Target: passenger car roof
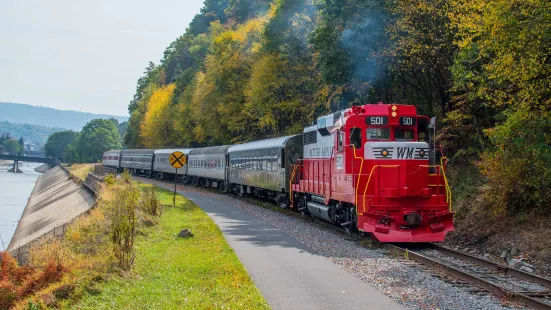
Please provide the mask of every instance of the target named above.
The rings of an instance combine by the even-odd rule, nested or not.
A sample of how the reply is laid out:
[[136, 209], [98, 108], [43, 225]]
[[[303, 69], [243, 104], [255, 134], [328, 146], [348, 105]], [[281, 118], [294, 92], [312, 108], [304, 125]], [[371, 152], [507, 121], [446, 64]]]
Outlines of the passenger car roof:
[[129, 149], [125, 150], [122, 150], [122, 154], [125, 155], [137, 154], [138, 155], [151, 155], [155, 152], [154, 151], [153, 149]]
[[189, 154], [190, 155], [209, 154], [226, 154], [227, 150], [232, 146], [228, 145], [225, 145], [223, 146], [217, 146], [201, 148], [192, 149]]
[[251, 150], [274, 148], [278, 147], [281, 148], [285, 147], [286, 142], [291, 138], [298, 136], [296, 135], [290, 135], [292, 136], [287, 136], [268, 139], [250, 142], [231, 146], [228, 151], [228, 153]]

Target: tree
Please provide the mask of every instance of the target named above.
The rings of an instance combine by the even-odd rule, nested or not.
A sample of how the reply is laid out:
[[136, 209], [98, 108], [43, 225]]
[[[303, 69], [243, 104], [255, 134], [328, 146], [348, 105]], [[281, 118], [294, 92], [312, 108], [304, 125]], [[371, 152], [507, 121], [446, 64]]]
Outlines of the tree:
[[127, 130], [128, 132], [129, 122], [127, 121], [123, 121], [125, 122], [120, 123], [117, 127], [119, 134], [121, 138], [121, 144], [124, 140], [124, 136], [125, 137]]
[[141, 124], [141, 133], [145, 146], [150, 148], [161, 147], [167, 143], [167, 138], [169, 138], [172, 130], [173, 122], [173, 118], [170, 109], [175, 86], [174, 84], [169, 84], [168, 86], [159, 88], [154, 90], [152, 95], [147, 102], [147, 111], [143, 121]]
[[482, 173], [488, 180], [484, 198], [498, 215], [515, 215], [519, 213], [551, 214], [551, 190], [551, 137], [549, 133], [551, 129], [551, 64], [549, 60], [551, 47], [551, 11], [548, 1], [540, 0], [454, 0], [455, 14], [451, 14], [454, 25], [458, 30], [458, 45], [460, 50], [455, 60], [453, 71], [455, 88], [468, 94], [464, 101], [482, 111], [490, 110], [497, 124], [479, 126], [487, 129], [483, 132], [490, 141], [478, 164]]
[[63, 153], [63, 160], [68, 163], [82, 163], [82, 160], [79, 152], [78, 151], [78, 144], [77, 146], [78, 140], [78, 135], [77, 133], [77, 137], [73, 142], [73, 143], [67, 145], [64, 150]]
[[45, 145], [45, 152], [47, 157], [52, 157], [57, 159], [61, 161], [65, 161], [66, 160], [63, 155], [67, 146], [75, 141], [78, 136], [78, 133], [68, 130], [70, 131], [63, 131], [54, 133], [48, 137], [48, 139]]
[[84, 162], [98, 162], [102, 157], [103, 152], [114, 149], [121, 149], [120, 137], [116, 126], [112, 121], [103, 119], [94, 119], [85, 125], [79, 136], [77, 146], [78, 146], [77, 151], [80, 157], [80, 160]]
[[18, 139], [19, 148], [20, 146], [19, 150], [18, 155], [22, 156], [24, 152], [25, 148], [24, 147], [24, 142], [23, 137], [20, 137], [19, 141]]
[[12, 139], [8, 139], [3, 142], [3, 145], [6, 150], [9, 154], [10, 155], [17, 155], [20, 151], [20, 146], [17, 140]]

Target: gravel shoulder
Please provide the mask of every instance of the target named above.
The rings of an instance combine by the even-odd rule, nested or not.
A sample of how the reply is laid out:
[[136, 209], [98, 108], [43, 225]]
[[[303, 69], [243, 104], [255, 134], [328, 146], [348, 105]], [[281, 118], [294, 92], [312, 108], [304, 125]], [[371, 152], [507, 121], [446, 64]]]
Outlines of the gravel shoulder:
[[[288, 234], [316, 253], [323, 256], [336, 265], [347, 271], [409, 309], [511, 309], [512, 305], [503, 303], [492, 295], [472, 292], [473, 286], [459, 285], [443, 278], [410, 261], [387, 255], [384, 249], [372, 249], [361, 246], [357, 241], [348, 239], [342, 235], [305, 220], [251, 204], [235, 197], [218, 193], [200, 188], [179, 185], [177, 190], [187, 192], [197, 192], [204, 196], [223, 202], [228, 203], [273, 226]], [[141, 182], [154, 183], [159, 186], [169, 189], [173, 186], [169, 183], [139, 178]]]

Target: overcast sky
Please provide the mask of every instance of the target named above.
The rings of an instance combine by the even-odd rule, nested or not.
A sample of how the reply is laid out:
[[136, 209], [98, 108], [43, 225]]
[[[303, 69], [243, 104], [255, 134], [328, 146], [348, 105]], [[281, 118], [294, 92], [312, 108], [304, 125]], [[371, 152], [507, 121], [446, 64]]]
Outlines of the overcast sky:
[[158, 63], [166, 47], [179, 36], [183, 34], [195, 14], [199, 13], [204, 0], [162, 0], [154, 1], [132, 0], [96, 0], [92, 1], [72, 0], [0, 0], [0, 101], [20, 103], [70, 110], [128, 116], [127, 106], [134, 93], [137, 79], [141, 76], [149, 61]]

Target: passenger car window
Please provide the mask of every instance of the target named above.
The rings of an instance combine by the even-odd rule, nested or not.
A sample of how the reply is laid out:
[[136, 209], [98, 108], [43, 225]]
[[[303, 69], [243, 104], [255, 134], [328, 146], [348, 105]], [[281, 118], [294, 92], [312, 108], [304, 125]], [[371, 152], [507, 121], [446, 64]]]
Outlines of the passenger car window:
[[368, 128], [366, 131], [366, 139], [369, 140], [389, 140], [390, 138], [390, 128]]
[[414, 139], [414, 130], [412, 129], [410, 129], [396, 128], [394, 132], [394, 136], [395, 140], [401, 141], [399, 140], [406, 141], [413, 141]]

